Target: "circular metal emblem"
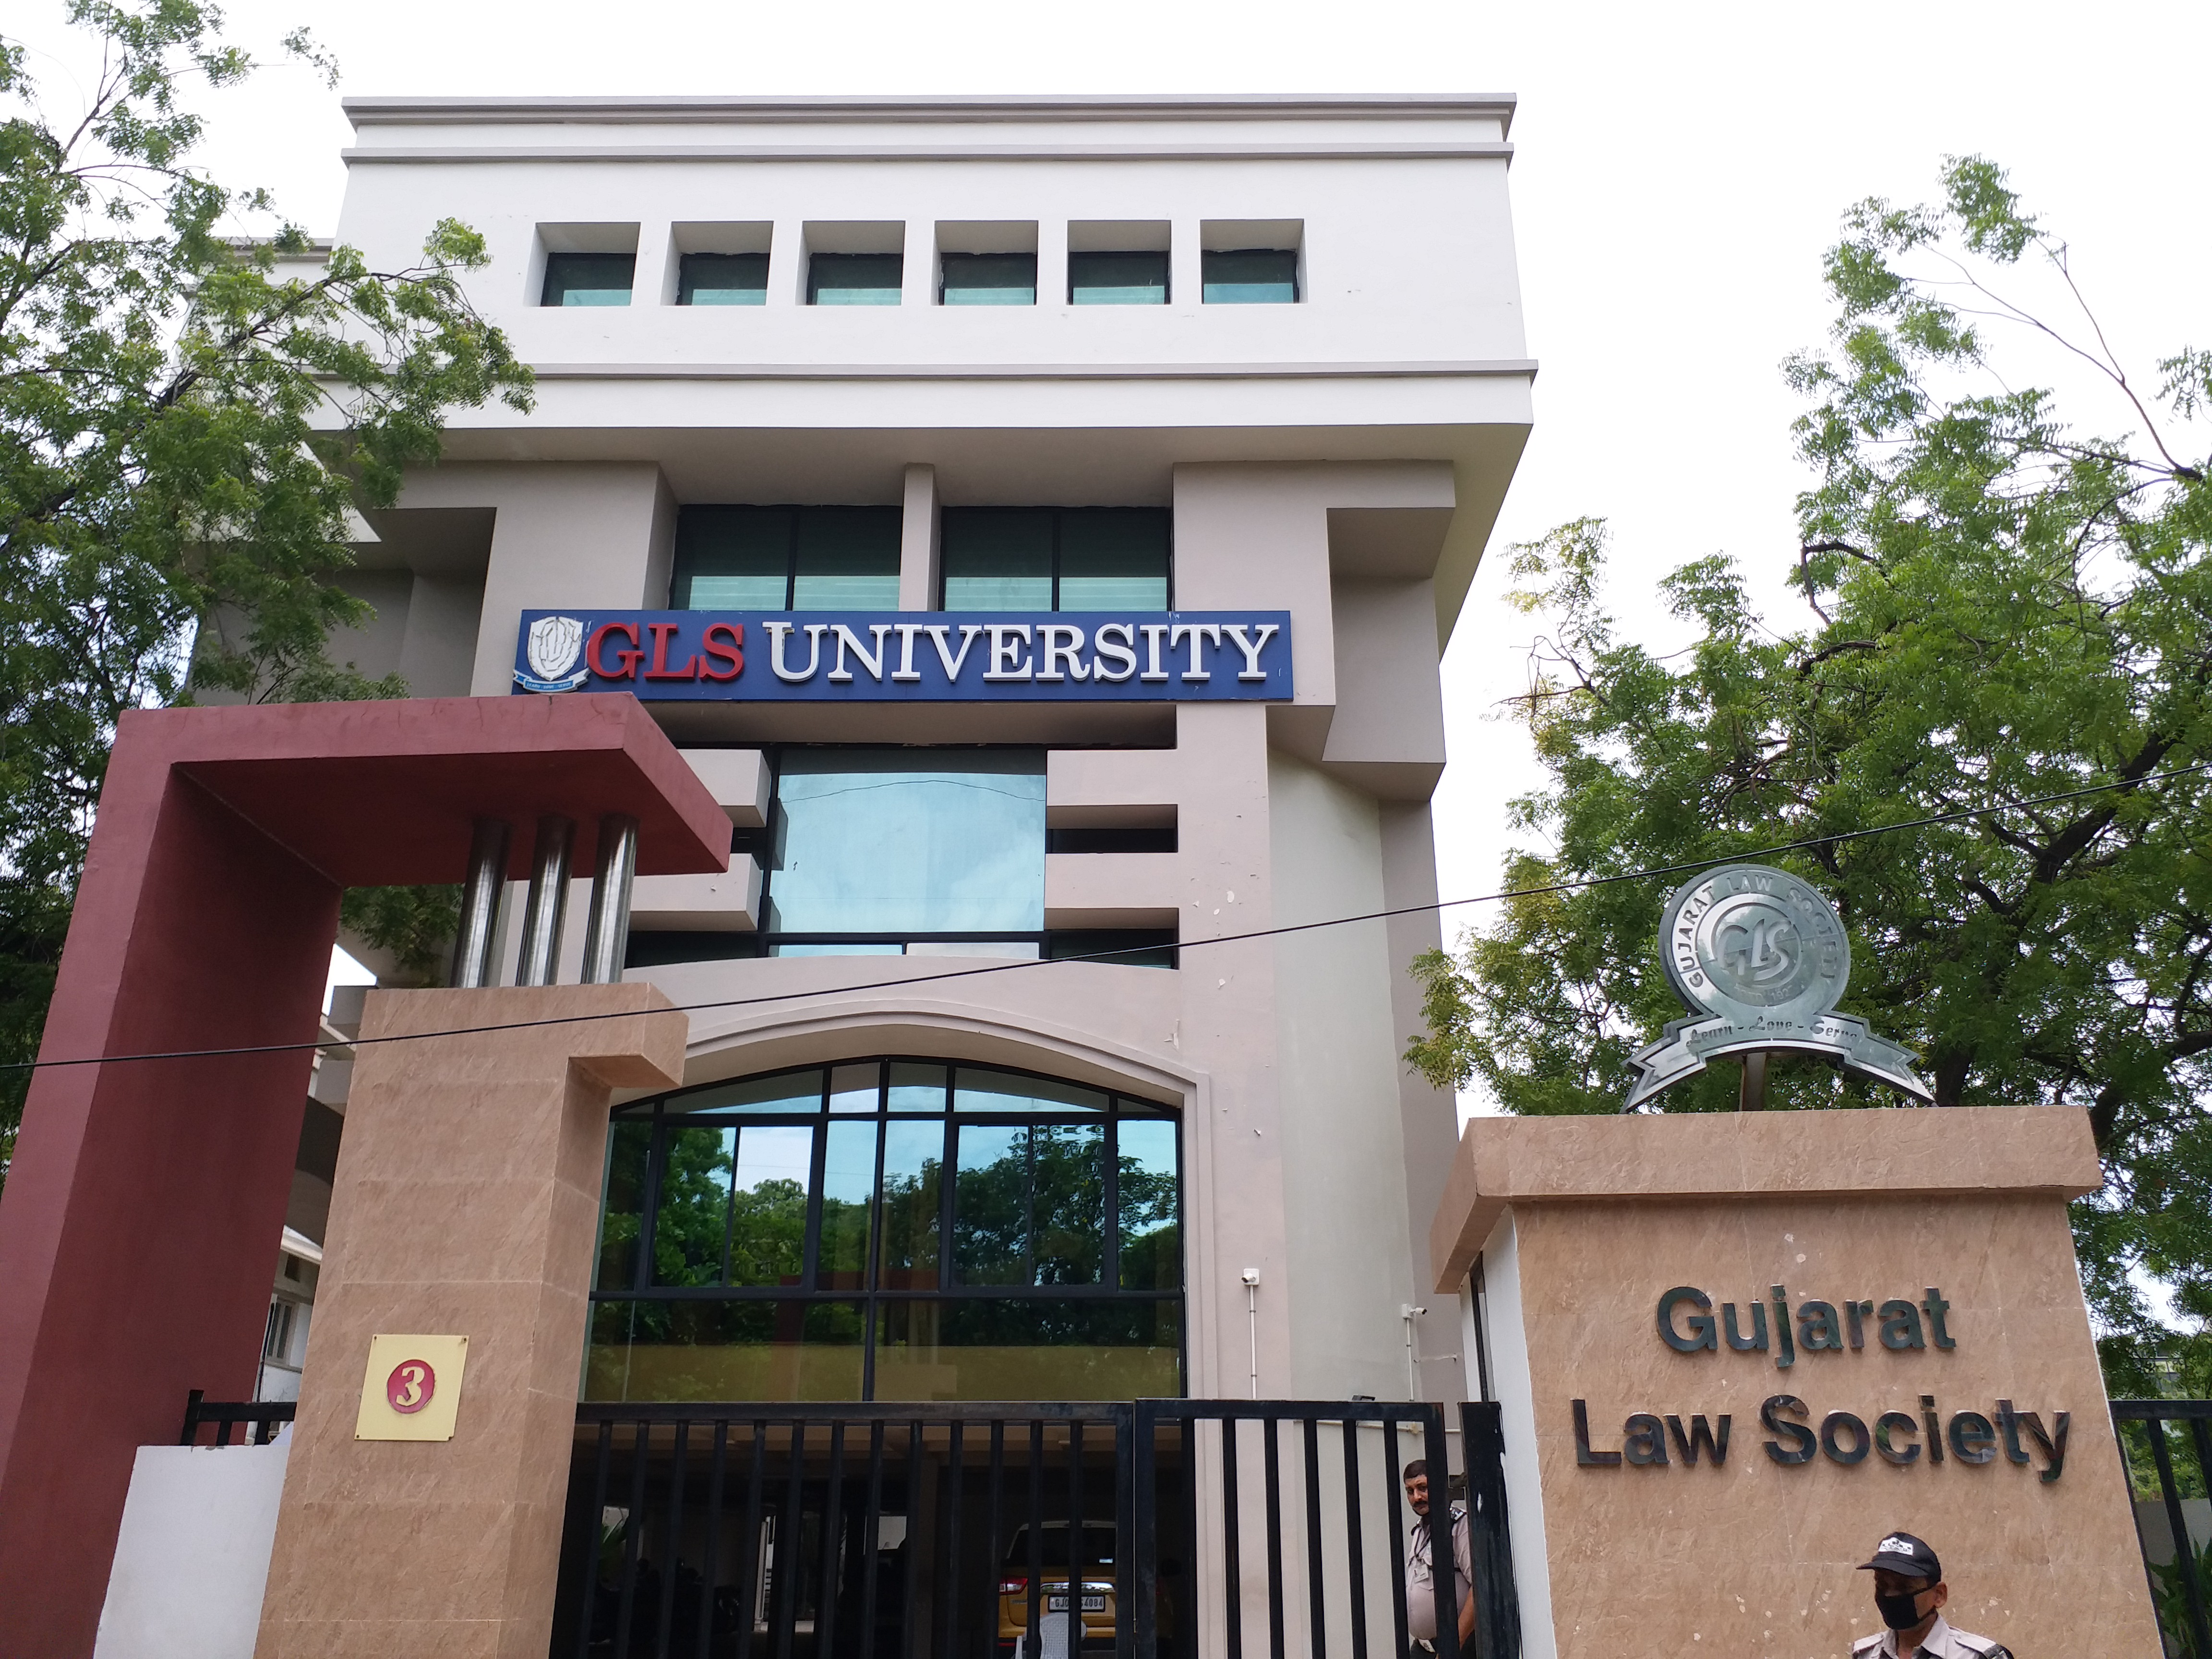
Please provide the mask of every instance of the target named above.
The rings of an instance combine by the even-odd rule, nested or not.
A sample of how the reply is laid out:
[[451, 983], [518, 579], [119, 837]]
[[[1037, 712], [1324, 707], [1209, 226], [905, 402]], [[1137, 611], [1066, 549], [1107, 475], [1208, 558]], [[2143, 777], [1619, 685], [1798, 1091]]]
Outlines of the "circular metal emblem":
[[1705, 872], [1675, 891], [1663, 911], [1661, 933], [1662, 957], [1668, 978], [1686, 1003], [1709, 1014], [1750, 1024], [1778, 1024], [1806, 1021], [1832, 1010], [1848, 986], [1849, 945], [1835, 911], [1824, 896], [1805, 882], [1779, 869], [1737, 864]]
[[404, 1415], [414, 1415], [428, 1406], [437, 1389], [434, 1370], [428, 1360], [409, 1359], [394, 1367], [386, 1382], [386, 1399], [393, 1412]]

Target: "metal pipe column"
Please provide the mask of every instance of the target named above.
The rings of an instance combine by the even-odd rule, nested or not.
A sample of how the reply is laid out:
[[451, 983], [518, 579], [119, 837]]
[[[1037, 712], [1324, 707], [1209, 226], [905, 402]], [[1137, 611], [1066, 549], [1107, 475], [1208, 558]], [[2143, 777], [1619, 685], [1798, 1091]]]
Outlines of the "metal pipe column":
[[620, 982], [624, 969], [639, 828], [636, 817], [619, 813], [605, 815], [599, 822], [597, 853], [583, 956], [581, 982], [588, 984]]
[[482, 988], [491, 984], [498, 916], [507, 872], [511, 827], [503, 819], [481, 818], [475, 821], [466, 878], [451, 966], [450, 984], [459, 988]]
[[547, 813], [538, 817], [516, 983], [523, 987], [553, 984], [558, 969], [574, 828], [572, 819]]

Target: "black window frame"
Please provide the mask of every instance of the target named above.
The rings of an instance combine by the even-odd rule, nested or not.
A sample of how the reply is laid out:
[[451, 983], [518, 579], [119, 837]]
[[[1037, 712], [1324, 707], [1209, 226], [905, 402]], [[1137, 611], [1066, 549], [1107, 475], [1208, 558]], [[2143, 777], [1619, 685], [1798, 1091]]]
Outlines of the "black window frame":
[[[1176, 1104], [1021, 1067], [927, 1055], [881, 1054], [774, 1070], [674, 1090], [618, 1107], [611, 1113], [588, 1305], [693, 1302], [842, 1305], [861, 1309], [862, 1401], [873, 1401], [881, 1310], [888, 1304], [1022, 1302], [1174, 1304], [1178, 1394], [1188, 1387], [1188, 1297], [1190, 1286], [1184, 1112]], [[678, 1286], [652, 1284], [660, 1190], [671, 1127], [737, 1128], [740, 1150], [748, 1127], [810, 1127], [814, 1130], [799, 1285]], [[962, 1127], [1042, 1127], [1102, 1125], [1102, 1256], [1097, 1285], [967, 1285], [959, 1281], [954, 1243], [958, 1180], [957, 1141]], [[1176, 1283], [1169, 1289], [1121, 1285], [1120, 1133], [1125, 1121], [1173, 1125], [1176, 1173], [1173, 1219], [1180, 1256]], [[938, 1200], [936, 1286], [884, 1289], [882, 1191], [889, 1124], [933, 1121], [943, 1124]], [[868, 1206], [866, 1261], [862, 1288], [837, 1289], [823, 1285], [819, 1257], [830, 1125], [866, 1122], [876, 1125], [874, 1166]], [[622, 1126], [643, 1121], [650, 1126], [630, 1285], [610, 1287], [599, 1283], [615, 1137]], [[1097, 1094], [1105, 1103], [1097, 1110], [1045, 1104], [1030, 1111], [962, 1110], [957, 1103], [963, 1072], [1027, 1079]], [[819, 1074], [815, 1108], [811, 1113], [746, 1109], [671, 1109], [671, 1103], [735, 1084], [810, 1073]], [[902, 1062], [945, 1069], [944, 1103], [933, 1110], [891, 1109], [889, 1099], [891, 1067]], [[830, 1110], [832, 1085], [839, 1068], [875, 1065], [877, 1103], [872, 1113]], [[1027, 1232], [1030, 1279], [1036, 1275], [1034, 1218]], [[1030, 1204], [1035, 1203], [1033, 1151]]]
[[[780, 611], [788, 612], [794, 609], [799, 548], [805, 518], [812, 514], [867, 514], [884, 516], [894, 526], [893, 550], [902, 554], [903, 509], [898, 506], [804, 503], [690, 503], [679, 509], [670, 576], [669, 608], [672, 610], [705, 609], [690, 604], [690, 584], [697, 574], [685, 566], [693, 551], [686, 546], [688, 517], [695, 526], [702, 520], [690, 515], [714, 514], [788, 514], [784, 557], [784, 592]], [[895, 562], [891, 574], [896, 577], [899, 568]]]
[[950, 610], [946, 601], [947, 585], [952, 575], [944, 553], [945, 519], [970, 516], [1047, 514], [1051, 521], [1049, 565], [1052, 613], [1061, 614], [1062, 547], [1065, 520], [1071, 514], [1139, 513], [1157, 515], [1164, 528], [1164, 578], [1166, 587], [1162, 611], [1173, 611], [1175, 605], [1176, 574], [1174, 513], [1169, 507], [1034, 506], [983, 506], [942, 508], [940, 514], [939, 567], [934, 599], [937, 611]]

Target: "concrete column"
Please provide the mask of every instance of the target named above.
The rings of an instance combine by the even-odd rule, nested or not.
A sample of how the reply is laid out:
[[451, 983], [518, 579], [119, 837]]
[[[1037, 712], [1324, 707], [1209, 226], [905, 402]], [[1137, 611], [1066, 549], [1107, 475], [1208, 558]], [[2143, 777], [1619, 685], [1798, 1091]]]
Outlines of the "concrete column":
[[[542, 1655], [549, 1644], [611, 1089], [669, 1086], [680, 1079], [689, 1020], [649, 985], [372, 993], [367, 1000], [317, 1309], [256, 1650], [259, 1659], [387, 1652]], [[371, 1337], [379, 1334], [464, 1334], [470, 1343], [455, 1432], [450, 1442], [362, 1442], [354, 1438]], [[398, 1042], [377, 1039], [578, 1015], [629, 1016]]]
[[525, 607], [659, 607], [667, 601], [676, 511], [674, 498], [655, 463], [526, 464], [453, 469], [451, 478], [434, 475], [409, 487], [408, 505], [493, 504], [496, 512], [476, 650], [472, 695], [501, 696], [511, 692], [517, 628]]
[[926, 611], [936, 608], [939, 571], [939, 524], [933, 465], [910, 463], [904, 470], [899, 608], [903, 611]]

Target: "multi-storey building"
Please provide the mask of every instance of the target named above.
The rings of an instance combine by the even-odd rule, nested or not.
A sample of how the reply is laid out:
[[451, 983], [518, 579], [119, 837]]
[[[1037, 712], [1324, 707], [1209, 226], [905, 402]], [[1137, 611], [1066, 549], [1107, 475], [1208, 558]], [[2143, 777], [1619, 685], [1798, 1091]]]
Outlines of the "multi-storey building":
[[618, 1110], [585, 1394], [587, 1398], [1466, 1397], [1460, 1310], [1425, 1304], [1425, 1234], [1456, 1133], [1453, 1104], [1400, 1061], [1419, 1014], [1407, 963], [1438, 940], [1430, 799], [1446, 758], [1437, 667], [1530, 425], [1530, 392], [1507, 198], [1510, 99], [358, 100], [339, 240], [398, 270], [442, 217], [482, 230], [491, 256], [467, 289], [538, 373], [535, 410], [465, 412], [344, 579], [377, 612], [337, 653], [422, 696], [634, 689], [724, 800], [734, 830], [729, 875], [639, 881], [627, 967], [694, 1010], [686, 1093]]

